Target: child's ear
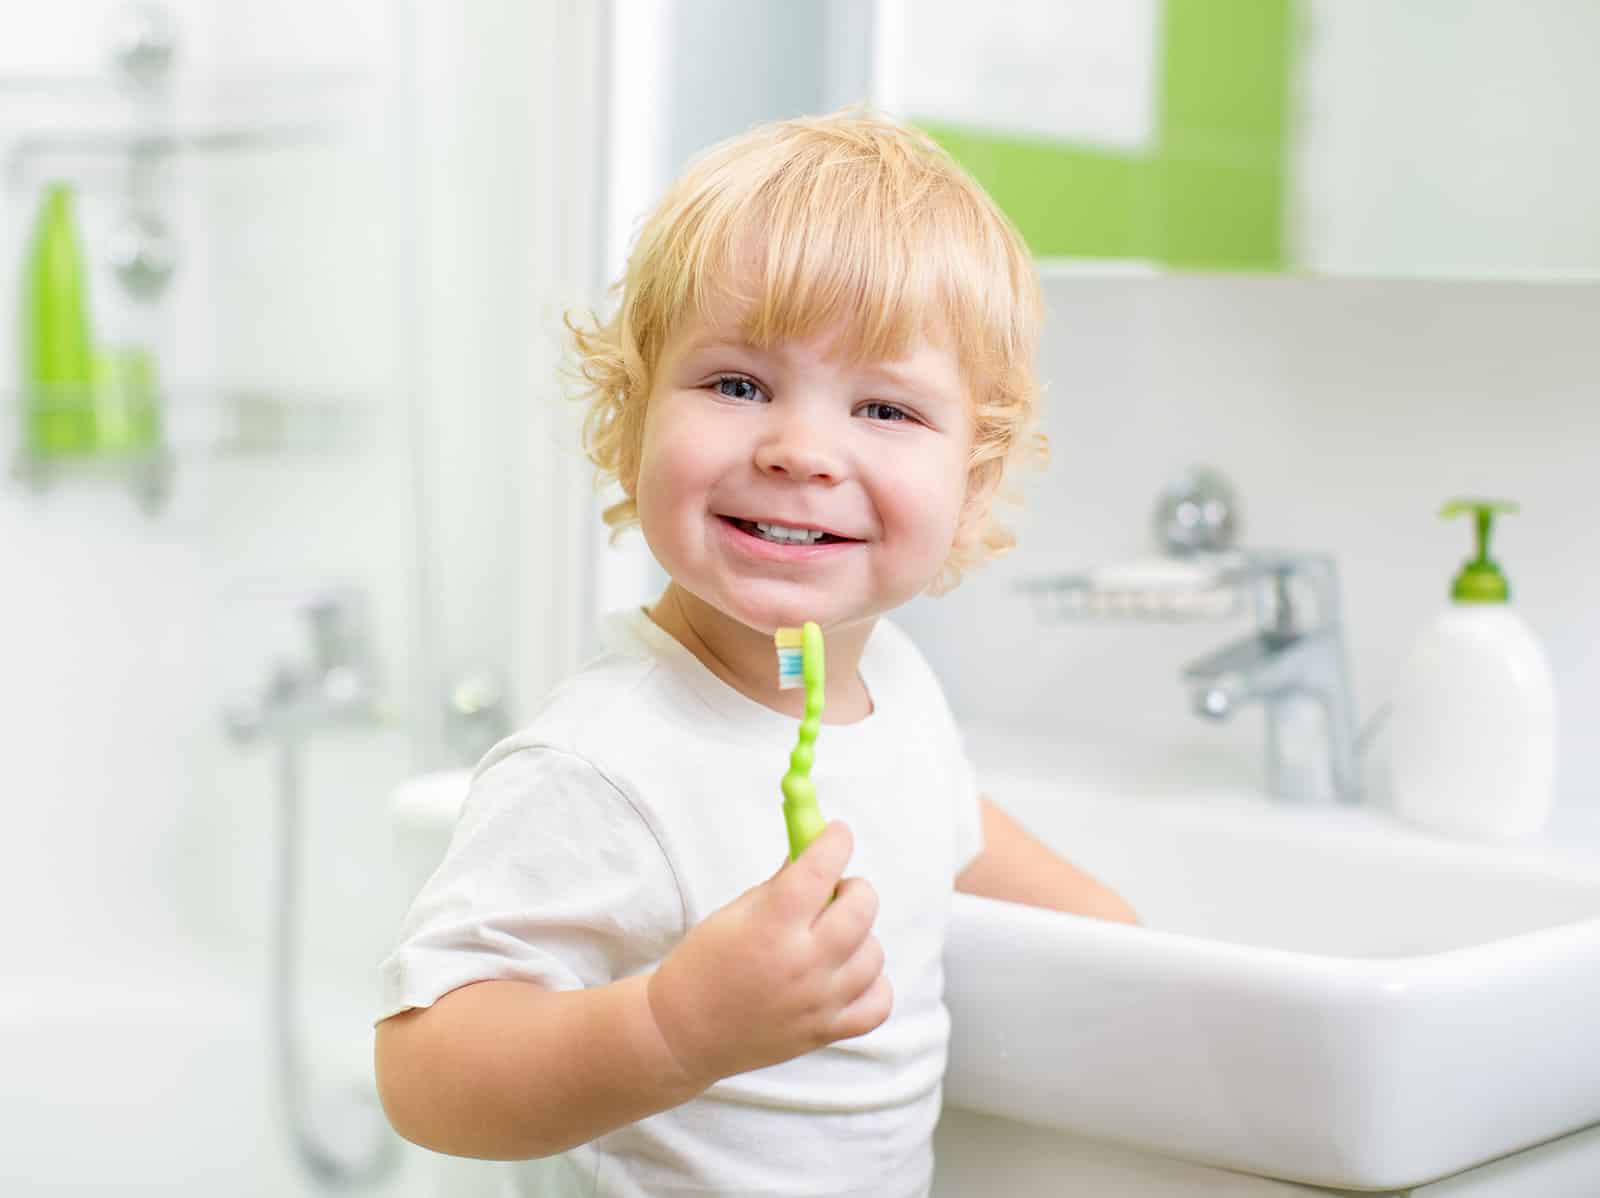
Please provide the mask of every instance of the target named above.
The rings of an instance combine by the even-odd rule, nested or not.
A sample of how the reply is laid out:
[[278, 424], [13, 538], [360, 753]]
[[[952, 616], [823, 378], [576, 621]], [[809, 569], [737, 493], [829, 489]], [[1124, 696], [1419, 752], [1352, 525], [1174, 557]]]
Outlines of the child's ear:
[[978, 464], [969, 471], [966, 496], [963, 502], [955, 538], [955, 546], [966, 548], [983, 532], [1000, 481], [1001, 473], [999, 460], [991, 460]]
[[[627, 442], [623, 447], [617, 475], [617, 481], [626, 498], [631, 501], [636, 501], [644, 448], [645, 430], [641, 412], [632, 421], [632, 429]], [[625, 407], [629, 401], [626, 397], [622, 401]]]
[[636, 500], [640, 473], [642, 452], [636, 448], [632, 453], [625, 452], [619, 466], [617, 482], [627, 500]]

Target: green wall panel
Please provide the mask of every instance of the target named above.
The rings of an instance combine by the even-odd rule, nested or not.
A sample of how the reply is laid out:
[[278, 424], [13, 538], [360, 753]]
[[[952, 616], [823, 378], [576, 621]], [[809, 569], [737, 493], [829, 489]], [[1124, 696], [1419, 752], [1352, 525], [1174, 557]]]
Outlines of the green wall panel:
[[1056, 142], [1015, 138], [922, 120], [919, 124], [957, 159], [982, 185], [1017, 225], [1035, 256], [1148, 257], [1157, 246], [1159, 208], [1150, 195], [1150, 161]]
[[1031, 249], [1039, 257], [1134, 258], [1186, 269], [1271, 271], [1283, 268], [1287, 114], [1295, 14], [1292, 0], [1165, 0], [1161, 7], [1156, 134], [1147, 153], [1129, 154], [1100, 147], [913, 118], [974, 175], [1016, 223]]

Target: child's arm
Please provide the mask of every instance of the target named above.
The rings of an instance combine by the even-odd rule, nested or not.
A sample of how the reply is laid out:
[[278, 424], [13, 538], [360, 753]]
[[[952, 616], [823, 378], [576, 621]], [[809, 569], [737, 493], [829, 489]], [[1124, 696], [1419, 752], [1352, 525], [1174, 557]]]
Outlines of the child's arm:
[[984, 846], [981, 854], [957, 877], [956, 888], [961, 892], [1136, 925], [1138, 917], [1124, 899], [1089, 875], [1071, 865], [1022, 828], [985, 796], [980, 800]]
[[496, 1159], [521, 1159], [557, 1153], [689, 1099], [723, 1077], [786, 1060], [834, 1041], [864, 1034], [883, 1022], [893, 1004], [881, 946], [870, 932], [878, 910], [876, 892], [860, 877], [839, 881], [853, 849], [848, 828], [833, 822], [799, 858], [692, 929], [653, 973], [587, 989], [556, 992], [522, 981], [489, 981], [463, 986], [433, 1004], [389, 1018], [377, 1030], [376, 1071], [385, 1110], [399, 1134], [433, 1151]]

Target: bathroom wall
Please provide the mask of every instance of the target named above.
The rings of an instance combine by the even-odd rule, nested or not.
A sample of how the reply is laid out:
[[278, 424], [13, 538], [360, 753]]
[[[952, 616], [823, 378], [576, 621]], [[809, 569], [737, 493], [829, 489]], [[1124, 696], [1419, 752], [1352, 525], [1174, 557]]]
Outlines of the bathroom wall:
[[[1515, 602], [1549, 649], [1562, 704], [1559, 789], [1567, 816], [1600, 804], [1600, 745], [1588, 728], [1600, 700], [1600, 527], [1593, 518], [1595, 465], [1600, 459], [1600, 369], [1592, 348], [1600, 317], [1600, 283], [1546, 284], [1192, 276], [1130, 279], [1051, 278], [1041, 371], [1048, 388], [1045, 428], [1052, 441], [1053, 465], [1024, 489], [1019, 548], [944, 598], [918, 600], [905, 618], [941, 669], [960, 714], [1062, 737], [1212, 748], [1259, 778], [1261, 717], [1245, 711], [1230, 726], [1208, 725], [1191, 714], [1177, 674], [1184, 662], [1245, 631], [1244, 625], [1045, 624], [1011, 587], [1015, 580], [1151, 554], [1150, 516], [1158, 491], [1173, 470], [1207, 462], [1231, 477], [1243, 506], [1245, 545], [1331, 552], [1341, 571], [1358, 705], [1364, 719], [1384, 702], [1417, 626], [1446, 600], [1448, 583], [1472, 545], [1469, 525], [1437, 519], [1440, 502], [1463, 492], [1501, 495], [1522, 501], [1524, 513], [1504, 519], [1494, 550], [1512, 581]], [[1369, 778], [1381, 787], [1385, 740], [1379, 732], [1368, 765]]]
[[[220, 972], [259, 973], [272, 897], [278, 760], [268, 746], [233, 747], [223, 735], [223, 708], [262, 685], [276, 663], [310, 655], [296, 612], [317, 591], [351, 585], [365, 594], [389, 712], [383, 728], [313, 739], [304, 752], [309, 909], [338, 914], [315, 922], [310, 951], [325, 961], [375, 953], [380, 912], [370, 898], [387, 880], [382, 803], [391, 784], [415, 767], [410, 721], [419, 601], [410, 432], [396, 305], [397, 273], [381, 130], [395, 53], [385, 4], [227, 5], [171, 4], [180, 31], [178, 126], [201, 130], [228, 108], [273, 122], [335, 70], [352, 80], [321, 96], [323, 112], [352, 119], [343, 139], [220, 155], [184, 155], [170, 163], [168, 212], [179, 260], [169, 292], [134, 321], [104, 266], [107, 233], [119, 208], [118, 176], [108, 156], [35, 161], [0, 197], [0, 422], [7, 466], [15, 452], [16, 278], [38, 177], [59, 167], [78, 182], [96, 328], [144, 327], [156, 345], [177, 461], [172, 494], [157, 511], [143, 511], [121, 478], [79, 471], [36, 493], [8, 474], [0, 484], [0, 651], [8, 684], [0, 694], [12, 812], [8, 840], [22, 846], [1, 885], [8, 909], [31, 912], [9, 932], [27, 973], [115, 972], [160, 983], [162, 960], [197, 952]], [[103, 127], [119, 113], [116, 97], [97, 86], [119, 4], [82, 0], [0, 17], [0, 74], [13, 101], [0, 116], [0, 141], [25, 131]], [[227, 430], [244, 392], [288, 410], [336, 416], [342, 448], [243, 449]], [[204, 80], [250, 80], [222, 94]], [[25, 83], [77, 79], [51, 90]]]
[[[32, 914], [7, 932], [31, 972], [102, 972], [112, 958], [148, 976], [165, 954], [193, 954], [240, 978], [260, 976], [273, 904], [279, 759], [272, 745], [233, 746], [223, 732], [223, 709], [307, 649], [297, 609], [327, 585], [354, 585], [368, 601], [382, 685], [382, 725], [312, 736], [303, 751], [304, 947], [317, 974], [370, 1002], [406, 896], [392, 894], [387, 796], [402, 777], [451, 762], [438, 725], [446, 680], [475, 665], [497, 666], [510, 688], [513, 712], [571, 665], [579, 610], [587, 603], [585, 547], [571, 510], [590, 505], [553, 364], [561, 308], [592, 294], [593, 219], [584, 181], [593, 176], [595, 10], [585, 3], [480, 0], [464, 8], [370, 0], [169, 4], [180, 28], [180, 123], [204, 129], [226, 110], [275, 121], [312, 115], [336, 122], [335, 134], [290, 146], [178, 158], [171, 183], [179, 268], [155, 322], [173, 427], [183, 429], [174, 492], [160, 511], [144, 513], [118, 479], [76, 476], [40, 493], [0, 477], [0, 707], [12, 808], [7, 840], [22, 846], [0, 887], [7, 908]], [[46, 10], [0, 14], [0, 144], [41, 122], [66, 129], [118, 114], [117, 103], [88, 83], [103, 71], [114, 0], [69, 0]], [[217, 396], [243, 391], [336, 415], [340, 448], [252, 453], [216, 450]], [[0, 447], [8, 468], [15, 450], [15, 280], [35, 194], [27, 187], [0, 188]], [[103, 253], [102, 216], [113, 207], [115, 177], [98, 168], [83, 194], [89, 255]]]

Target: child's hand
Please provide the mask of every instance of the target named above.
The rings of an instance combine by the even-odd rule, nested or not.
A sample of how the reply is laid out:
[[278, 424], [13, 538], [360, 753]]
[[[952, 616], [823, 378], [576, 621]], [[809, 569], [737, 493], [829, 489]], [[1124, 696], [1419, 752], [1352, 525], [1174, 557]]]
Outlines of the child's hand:
[[649, 983], [649, 1004], [665, 1042], [690, 1079], [706, 1086], [727, 1076], [787, 1060], [837, 1040], [862, 1035], [881, 1025], [892, 1009], [892, 990], [883, 970], [884, 952], [871, 930], [879, 907], [876, 891], [861, 877], [839, 881], [854, 847], [847, 825], [831, 821], [800, 857], [696, 926], [660, 964]]

